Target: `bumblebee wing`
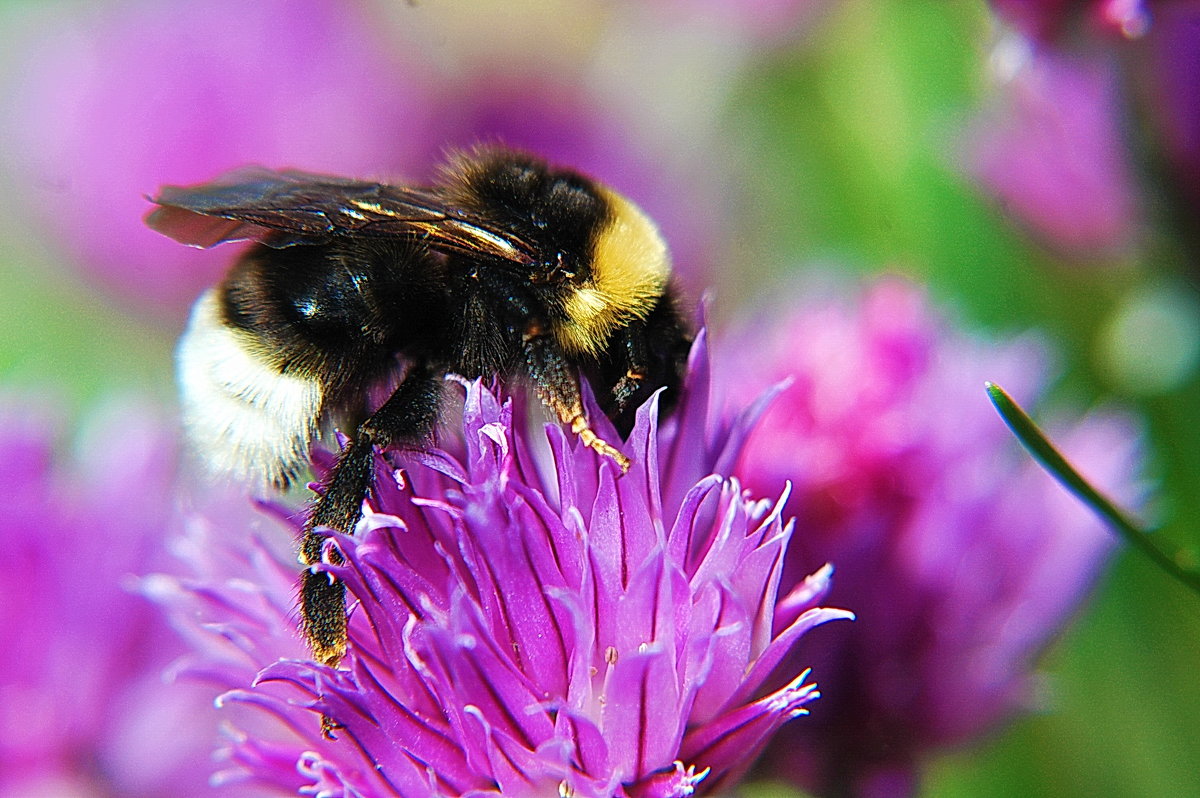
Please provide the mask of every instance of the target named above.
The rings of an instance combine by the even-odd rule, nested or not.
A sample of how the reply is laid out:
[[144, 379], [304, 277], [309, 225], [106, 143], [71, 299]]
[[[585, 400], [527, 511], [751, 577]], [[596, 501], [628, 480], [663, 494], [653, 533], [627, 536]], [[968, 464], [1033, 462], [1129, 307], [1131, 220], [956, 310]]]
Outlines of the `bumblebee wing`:
[[212, 182], [193, 186], [166, 186], [151, 200], [159, 206], [146, 217], [147, 226], [185, 244], [206, 249], [230, 241], [255, 240], [276, 248], [327, 241], [338, 236], [399, 237], [420, 240], [432, 249], [488, 255], [526, 264], [535, 260], [529, 244], [448, 202], [436, 190], [404, 187], [291, 171], [277, 171], [252, 166], [228, 174]]

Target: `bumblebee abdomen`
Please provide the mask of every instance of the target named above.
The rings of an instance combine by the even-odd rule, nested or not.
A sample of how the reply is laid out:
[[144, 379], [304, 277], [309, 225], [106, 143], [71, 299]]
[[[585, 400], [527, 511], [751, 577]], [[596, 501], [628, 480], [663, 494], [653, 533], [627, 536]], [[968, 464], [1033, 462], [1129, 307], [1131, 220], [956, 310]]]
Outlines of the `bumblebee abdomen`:
[[255, 354], [281, 372], [307, 377], [316, 376], [328, 385], [354, 370], [371, 354], [379, 355], [386, 333], [379, 329], [378, 312], [372, 304], [374, 281], [367, 266], [346, 263], [331, 246], [294, 246], [276, 250], [265, 246], [252, 249], [236, 264], [218, 290], [219, 311], [223, 322], [252, 340]]
[[218, 289], [206, 292], [196, 304], [177, 350], [177, 358], [184, 427], [190, 443], [213, 471], [238, 479], [265, 482], [278, 486], [286, 485], [308, 461], [310, 445], [316, 433], [324, 401], [323, 386], [315, 376], [281, 372], [263, 353], [254, 336], [224, 322]]

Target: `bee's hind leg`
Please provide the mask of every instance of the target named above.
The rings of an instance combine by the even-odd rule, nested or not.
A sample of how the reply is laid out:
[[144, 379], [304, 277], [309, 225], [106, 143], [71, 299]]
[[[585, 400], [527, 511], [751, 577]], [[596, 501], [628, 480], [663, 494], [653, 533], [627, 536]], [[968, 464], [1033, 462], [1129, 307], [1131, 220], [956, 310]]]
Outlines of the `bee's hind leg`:
[[[324, 526], [349, 535], [362, 515], [362, 504], [371, 488], [374, 474], [374, 447], [423, 442], [431, 436], [437, 422], [443, 381], [441, 373], [423, 366], [413, 368], [385, 403], [359, 425], [325, 480], [323, 494], [318, 498], [304, 527], [300, 548], [300, 560], [307, 567], [321, 563], [325, 537], [316, 530]], [[325, 665], [336, 666], [345, 654], [347, 642], [347, 625], [344, 602], [345, 586], [327, 573], [306, 567], [301, 579], [300, 600], [303, 633], [315, 660]], [[336, 560], [340, 557], [335, 553], [330, 556]]]

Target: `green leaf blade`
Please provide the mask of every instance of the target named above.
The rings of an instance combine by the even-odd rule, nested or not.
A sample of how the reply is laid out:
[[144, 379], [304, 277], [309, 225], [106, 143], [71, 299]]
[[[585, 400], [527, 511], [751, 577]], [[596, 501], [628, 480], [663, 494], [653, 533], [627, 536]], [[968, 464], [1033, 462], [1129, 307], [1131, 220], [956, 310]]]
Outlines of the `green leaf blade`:
[[1173, 577], [1200, 595], [1200, 573], [1184, 565], [1189, 560], [1183, 550], [1167, 551], [1145, 530], [1140, 527], [1131, 517], [1091, 484], [1066, 458], [1053, 444], [1032, 419], [1003, 388], [993, 382], [985, 382], [985, 388], [991, 401], [1006, 424], [1026, 449], [1040, 465], [1131, 545], [1138, 549]]

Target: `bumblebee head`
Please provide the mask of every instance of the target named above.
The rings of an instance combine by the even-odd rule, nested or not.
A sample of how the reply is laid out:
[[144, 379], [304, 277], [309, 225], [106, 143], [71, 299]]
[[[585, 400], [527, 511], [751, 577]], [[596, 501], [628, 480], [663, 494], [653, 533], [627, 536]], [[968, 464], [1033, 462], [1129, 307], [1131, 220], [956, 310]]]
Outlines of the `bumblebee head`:
[[556, 169], [531, 156], [502, 149], [487, 149], [453, 159], [445, 178], [457, 201], [531, 243], [538, 255], [523, 277], [550, 316], [554, 336], [566, 354], [595, 355], [603, 349], [612, 332], [636, 319], [645, 319], [665, 290], [670, 276], [670, 261], [666, 244], [654, 223], [631, 201], [615, 191], [573, 171]]

